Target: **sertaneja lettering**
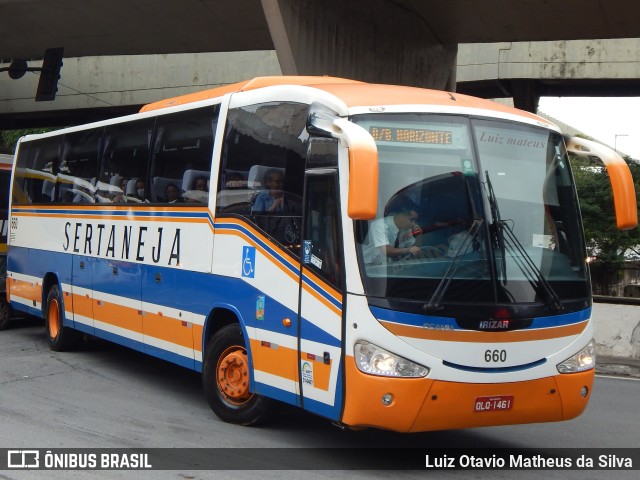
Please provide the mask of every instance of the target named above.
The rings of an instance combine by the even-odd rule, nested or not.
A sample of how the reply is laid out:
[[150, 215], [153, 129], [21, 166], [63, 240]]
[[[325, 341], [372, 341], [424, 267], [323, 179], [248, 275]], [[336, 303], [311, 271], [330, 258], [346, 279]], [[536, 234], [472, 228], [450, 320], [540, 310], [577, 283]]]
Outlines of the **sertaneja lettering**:
[[[124, 225], [113, 225], [109, 227], [104, 224], [93, 225], [89, 223], [79, 222], [74, 223], [66, 222], [64, 229], [64, 239], [62, 247], [65, 252], [78, 253], [99, 257], [144, 262], [146, 258], [150, 258], [153, 263], [160, 263], [163, 258], [167, 258], [167, 265], [180, 265], [180, 242], [181, 228], [176, 228], [172, 233], [159, 226], [153, 235], [146, 226]], [[171, 247], [168, 251], [163, 250], [163, 238], [168, 235], [174, 237], [169, 239]], [[148, 234], [152, 235], [153, 241], [148, 241]], [[164, 241], [165, 246], [170, 244]]]

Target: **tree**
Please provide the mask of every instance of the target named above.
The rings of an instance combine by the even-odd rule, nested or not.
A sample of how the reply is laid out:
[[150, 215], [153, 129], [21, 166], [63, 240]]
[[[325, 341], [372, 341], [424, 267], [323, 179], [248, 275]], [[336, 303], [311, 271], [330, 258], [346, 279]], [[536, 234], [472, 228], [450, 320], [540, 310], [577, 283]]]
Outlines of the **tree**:
[[[631, 252], [640, 257], [640, 229], [636, 228], [624, 231], [618, 230], [615, 223], [615, 214], [611, 187], [605, 167], [588, 159], [572, 156], [570, 159], [576, 184], [582, 215], [588, 254], [593, 260], [591, 264], [592, 279], [596, 290], [600, 287], [602, 293], [609, 294], [611, 280], [615, 277], [625, 261], [625, 256]], [[635, 186], [637, 199], [640, 199], [640, 163], [627, 157], [625, 159], [631, 171]]]
[[23, 136], [28, 134], [43, 133], [53, 130], [52, 128], [40, 128], [38, 129], [30, 129], [8, 130], [0, 131], [0, 153], [4, 153], [13, 154], [15, 150], [15, 147], [19, 138]]

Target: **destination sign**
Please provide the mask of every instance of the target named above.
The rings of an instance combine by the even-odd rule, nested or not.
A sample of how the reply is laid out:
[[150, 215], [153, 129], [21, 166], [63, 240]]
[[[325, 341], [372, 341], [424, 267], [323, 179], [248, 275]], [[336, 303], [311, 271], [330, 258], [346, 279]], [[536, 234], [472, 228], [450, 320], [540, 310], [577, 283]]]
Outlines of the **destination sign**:
[[423, 129], [370, 126], [369, 131], [375, 141], [379, 141], [409, 143], [434, 144], [439, 145], [453, 145], [452, 131], [443, 131]]

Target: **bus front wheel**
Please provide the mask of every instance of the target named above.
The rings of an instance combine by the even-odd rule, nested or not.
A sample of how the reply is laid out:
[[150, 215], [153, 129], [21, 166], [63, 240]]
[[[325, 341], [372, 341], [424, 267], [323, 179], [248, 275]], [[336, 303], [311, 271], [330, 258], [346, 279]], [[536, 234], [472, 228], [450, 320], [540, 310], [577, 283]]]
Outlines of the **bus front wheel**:
[[45, 319], [46, 328], [50, 350], [59, 351], [63, 351], [71, 349], [77, 346], [81, 338], [81, 333], [63, 325], [63, 321], [64, 315], [62, 299], [59, 287], [57, 285], [53, 285], [48, 293], [46, 302]]
[[225, 422], [244, 425], [252, 425], [257, 424], [265, 420], [269, 413], [272, 401], [266, 397], [250, 392], [249, 388], [250, 378], [249, 364], [244, 336], [240, 325], [232, 324], [224, 327], [216, 333], [207, 347], [203, 365], [202, 376], [203, 389], [207, 400], [214, 413]]

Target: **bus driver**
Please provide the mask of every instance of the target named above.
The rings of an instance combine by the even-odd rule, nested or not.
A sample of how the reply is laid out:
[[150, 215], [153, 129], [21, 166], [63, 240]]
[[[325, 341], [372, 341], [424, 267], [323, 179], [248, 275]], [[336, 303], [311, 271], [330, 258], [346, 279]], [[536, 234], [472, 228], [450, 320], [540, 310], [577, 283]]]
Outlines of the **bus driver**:
[[399, 257], [410, 255], [417, 256], [421, 253], [420, 247], [416, 245], [416, 240], [413, 234], [414, 227], [418, 218], [417, 207], [414, 202], [408, 199], [399, 198], [389, 210], [389, 215], [374, 221], [370, 224], [369, 231], [363, 249], [365, 264], [381, 264], [388, 260], [395, 260]]

